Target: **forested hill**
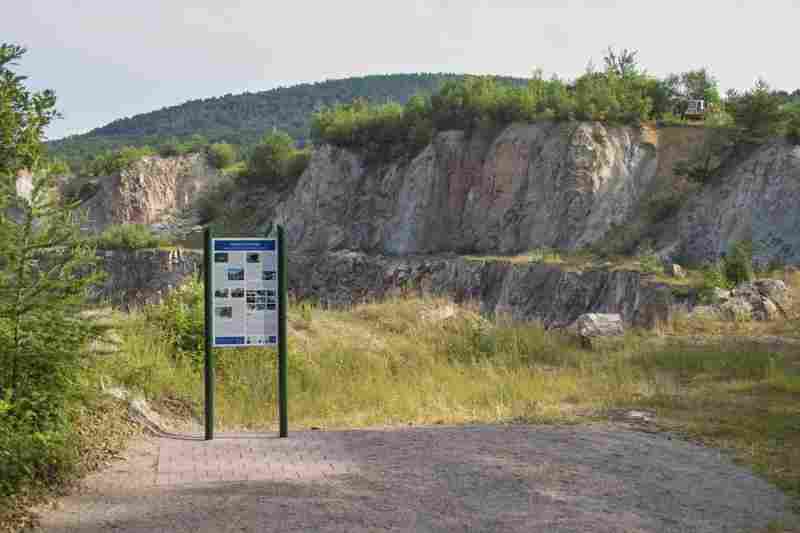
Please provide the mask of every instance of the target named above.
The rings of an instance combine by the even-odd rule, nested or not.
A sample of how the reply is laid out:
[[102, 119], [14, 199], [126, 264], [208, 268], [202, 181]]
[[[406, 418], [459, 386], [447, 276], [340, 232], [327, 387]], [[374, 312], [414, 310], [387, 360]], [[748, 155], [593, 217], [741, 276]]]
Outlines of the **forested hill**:
[[[316, 110], [339, 103], [348, 103], [357, 98], [365, 98], [374, 103], [382, 103], [388, 100], [404, 103], [417, 92], [435, 92], [444, 81], [464, 77], [457, 74], [402, 74], [375, 75], [291, 86], [256, 93], [232, 94], [206, 99], [189, 101], [183, 104], [114, 121], [89, 132], [48, 143], [49, 153], [60, 158], [72, 161], [84, 159], [105, 150], [125, 146], [159, 145], [171, 140], [184, 141], [194, 135], [199, 135], [211, 142], [223, 141], [248, 147], [256, 143], [265, 133], [277, 128], [300, 140], [307, 138], [311, 113]], [[522, 84], [527, 80], [500, 77], [497, 79]]]

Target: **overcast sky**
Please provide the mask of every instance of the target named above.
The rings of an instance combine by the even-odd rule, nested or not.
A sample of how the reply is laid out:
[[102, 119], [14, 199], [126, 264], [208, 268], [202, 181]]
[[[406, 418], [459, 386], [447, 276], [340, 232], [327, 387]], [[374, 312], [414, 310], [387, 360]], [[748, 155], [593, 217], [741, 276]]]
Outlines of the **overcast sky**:
[[637, 49], [641, 66], [658, 76], [708, 65], [722, 88], [747, 88], [761, 75], [775, 88], [800, 89], [800, 70], [797, 65], [800, 0], [661, 1], [493, 0], [327, 0], [323, 1], [219, 0], [16, 0], [4, 8], [0, 24], [0, 41], [24, 45], [29, 50], [17, 70], [30, 76], [29, 87], [54, 89], [63, 116], [47, 133], [51, 139], [86, 131], [117, 119], [194, 99], [264, 90], [299, 83], [371, 74], [407, 72], [453, 72], [529, 76], [535, 66], [571, 79], [582, 73], [590, 58], [600, 67], [606, 46]]

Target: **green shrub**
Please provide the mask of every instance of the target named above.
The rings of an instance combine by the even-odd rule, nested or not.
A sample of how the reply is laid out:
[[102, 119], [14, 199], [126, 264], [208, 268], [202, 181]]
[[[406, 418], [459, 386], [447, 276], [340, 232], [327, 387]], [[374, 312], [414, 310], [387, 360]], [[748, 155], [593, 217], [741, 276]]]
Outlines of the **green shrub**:
[[732, 286], [738, 285], [739, 283], [752, 281], [754, 277], [752, 260], [753, 256], [753, 247], [751, 241], [743, 241], [732, 245], [723, 262], [725, 276]]
[[293, 140], [287, 133], [276, 131], [265, 136], [260, 144], [254, 149], [240, 178], [248, 184], [256, 183], [283, 186], [289, 180], [299, 176], [308, 164], [310, 153], [308, 149], [300, 150], [295, 148]]
[[162, 332], [174, 350], [175, 357], [188, 359], [195, 365], [201, 365], [203, 361], [205, 333], [204, 326], [204, 288], [202, 283], [196, 280], [192, 280], [175, 291], [169, 293], [161, 304], [146, 308], [147, 321], [155, 326], [157, 330]]
[[128, 168], [138, 160], [144, 157], [156, 155], [156, 151], [147, 146], [141, 147], [132, 147], [128, 146], [115, 151], [106, 151], [96, 156], [87, 162], [81, 174], [92, 176], [104, 176], [115, 175]]
[[90, 178], [82, 177], [74, 177], [65, 184], [62, 190], [63, 199], [67, 202], [84, 201], [92, 197], [99, 190], [100, 185], [97, 181]]
[[211, 166], [217, 169], [221, 169], [232, 165], [236, 160], [236, 150], [231, 144], [225, 143], [214, 143], [209, 146], [207, 152], [208, 159]]
[[732, 288], [733, 286], [726, 276], [724, 271], [724, 267], [721, 262], [707, 265], [701, 270], [703, 282], [698, 293], [699, 300], [703, 303], [713, 303], [713, 294], [715, 289], [720, 289], [727, 290]]
[[153, 233], [147, 226], [140, 224], [119, 224], [110, 226], [100, 234], [90, 240], [93, 245], [100, 249], [117, 250], [134, 250], [150, 248], [155, 248], [170, 244], [163, 240]]
[[792, 109], [788, 114], [788, 118], [786, 128], [786, 136], [788, 141], [795, 145], [800, 145], [800, 104], [797, 107]]
[[663, 272], [663, 265], [661, 260], [650, 248], [646, 248], [639, 254], [638, 258], [641, 270], [644, 273], [659, 273]]

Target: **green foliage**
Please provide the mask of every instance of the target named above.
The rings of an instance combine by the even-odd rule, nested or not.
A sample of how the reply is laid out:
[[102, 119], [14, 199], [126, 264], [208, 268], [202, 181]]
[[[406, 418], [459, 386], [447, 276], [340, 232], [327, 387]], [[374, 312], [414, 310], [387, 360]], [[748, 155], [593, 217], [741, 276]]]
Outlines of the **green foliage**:
[[209, 146], [207, 153], [209, 162], [211, 166], [217, 169], [221, 169], [230, 166], [235, 162], [237, 157], [235, 147], [228, 143], [214, 143]]
[[[79, 233], [74, 205], [61, 206], [52, 194], [53, 182], [41, 164], [41, 140], [44, 127], [56, 116], [54, 95], [50, 92], [31, 94], [22, 84], [23, 78], [12, 73], [7, 66], [24, 54], [23, 48], [4, 44], [0, 48], [0, 188], [0, 415], [0, 496], [12, 495], [23, 485], [50, 479], [68, 464], [66, 410], [67, 402], [76, 389], [76, 377], [80, 370], [80, 351], [85, 342], [96, 331], [90, 319], [81, 316], [87, 290], [99, 277], [91, 274], [95, 258], [94, 250], [86, 246]], [[30, 200], [16, 197], [13, 186], [15, 173], [23, 167], [35, 172]], [[10, 207], [15, 207], [16, 214], [12, 217]]]
[[707, 265], [701, 270], [703, 282], [698, 293], [699, 300], [704, 303], [713, 303], [713, 293], [715, 289], [729, 290], [734, 286], [727, 278], [724, 271], [723, 263], [719, 262]]
[[74, 164], [104, 151], [113, 151], [126, 145], [137, 146], [152, 145], [165, 155], [179, 155], [185, 151], [192, 135], [198, 134], [207, 139], [207, 143], [226, 142], [239, 146], [242, 157], [247, 158], [266, 133], [276, 129], [287, 132], [292, 138], [304, 141], [309, 139], [311, 116], [318, 109], [351, 102], [360, 97], [376, 104], [391, 100], [404, 103], [417, 92], [435, 92], [444, 81], [463, 77], [456, 74], [405, 74], [376, 75], [292, 86], [265, 91], [197, 100], [112, 122], [86, 134], [73, 136], [47, 143], [49, 152]]
[[203, 363], [205, 333], [204, 326], [204, 288], [202, 283], [196, 280], [192, 280], [175, 291], [169, 293], [162, 303], [156, 306], [151, 306], [145, 309], [147, 321], [163, 334], [171, 347], [175, 358], [188, 360], [197, 367]]
[[283, 186], [290, 180], [296, 179], [305, 169], [311, 156], [308, 149], [299, 150], [295, 148], [293, 139], [284, 132], [276, 131], [265, 136], [260, 144], [255, 147], [244, 171], [240, 176], [246, 184], [265, 184], [277, 186]]
[[5, 182], [8, 177], [15, 176], [18, 170], [38, 167], [41, 161], [43, 152], [40, 140], [47, 125], [59, 115], [54, 109], [55, 97], [54, 92], [47, 90], [36, 93], [29, 91], [22, 82], [26, 78], [13, 72], [9, 67], [27, 52], [23, 47], [10, 44], [0, 44], [0, 178]]
[[722, 127], [708, 127], [702, 144], [693, 148], [689, 159], [677, 162], [672, 169], [676, 175], [685, 176], [690, 180], [700, 183], [707, 183], [716, 175], [728, 158], [734, 145], [735, 133], [734, 128], [721, 126]]
[[128, 168], [134, 163], [143, 157], [156, 155], [156, 151], [148, 146], [138, 148], [127, 146], [115, 151], [107, 151], [99, 154], [87, 162], [81, 172], [81, 174], [95, 177], [115, 175]]
[[61, 192], [64, 198], [65, 202], [69, 203], [76, 202], [81, 202], [90, 198], [98, 191], [100, 186], [97, 180], [89, 177], [73, 177], [63, 186]]
[[434, 131], [463, 130], [469, 134], [480, 131], [490, 132], [514, 122], [527, 122], [546, 119], [571, 120], [594, 120], [612, 123], [636, 124], [652, 116], [653, 108], [651, 94], [656, 84], [655, 80], [631, 68], [627, 54], [622, 60], [625, 74], [621, 76], [613, 70], [603, 73], [588, 72], [570, 85], [556, 77], [546, 81], [538, 70], [526, 86], [503, 81], [491, 76], [470, 76], [445, 82], [439, 91], [429, 97], [416, 94], [405, 106], [395, 103], [372, 105], [365, 101], [323, 109], [316, 113], [312, 120], [312, 139], [361, 151], [371, 160], [383, 160], [415, 153], [431, 141]]
[[703, 279], [703, 284], [699, 293], [700, 300], [704, 302], [711, 302], [714, 288], [728, 290], [743, 282], [753, 281], [754, 276], [752, 263], [753, 251], [752, 242], [747, 240], [733, 244], [724, 258], [713, 264], [705, 266], [702, 271]]
[[786, 132], [787, 140], [795, 145], [800, 145], [800, 101], [790, 106], [786, 106], [784, 112], [787, 117]]
[[770, 92], [768, 84], [760, 78], [755, 84], [754, 88], [740, 95], [735, 91], [729, 91], [728, 97], [725, 103], [725, 108], [733, 118], [736, 130], [736, 139], [738, 144], [759, 144], [765, 142], [768, 138], [778, 134], [782, 129], [786, 116], [781, 107], [780, 99]]
[[411, 108], [407, 115], [402, 105], [395, 102], [371, 106], [366, 100], [357, 100], [351, 104], [339, 105], [330, 109], [324, 109], [315, 114], [312, 120], [312, 138], [338, 146], [362, 150], [371, 160], [383, 160], [402, 155], [406, 149], [414, 150], [429, 142], [431, 131], [428, 103], [416, 96], [411, 102]]
[[739, 283], [752, 281], [754, 277], [753, 268], [753, 246], [751, 241], [742, 241], [732, 245], [723, 262], [725, 278], [734, 286], [738, 285]]
[[100, 249], [111, 250], [134, 250], [150, 248], [154, 248], [170, 244], [163, 240], [153, 233], [146, 225], [138, 224], [116, 224], [110, 226], [97, 236], [89, 240], [94, 246]]
[[663, 264], [660, 258], [655, 254], [651, 248], [646, 248], [639, 254], [638, 258], [641, 270], [644, 273], [659, 273], [663, 272]]

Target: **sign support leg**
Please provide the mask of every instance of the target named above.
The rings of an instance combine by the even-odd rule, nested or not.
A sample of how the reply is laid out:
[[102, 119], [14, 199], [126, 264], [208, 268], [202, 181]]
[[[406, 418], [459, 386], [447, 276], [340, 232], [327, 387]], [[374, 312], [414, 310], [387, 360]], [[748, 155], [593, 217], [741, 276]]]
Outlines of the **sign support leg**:
[[285, 242], [285, 233], [282, 225], [277, 225], [278, 247], [278, 295], [279, 301], [278, 310], [279, 314], [278, 321], [278, 345], [279, 351], [278, 355], [279, 391], [279, 421], [280, 425], [279, 438], [286, 438], [288, 434], [288, 417], [287, 394], [288, 371], [287, 366], [287, 329], [286, 325], [287, 315], [287, 262]]
[[213, 258], [211, 247], [212, 231], [207, 226], [204, 231], [204, 259], [205, 319], [205, 355], [204, 368], [205, 390], [205, 440], [212, 440], [214, 433], [214, 366], [212, 319], [213, 307], [211, 278], [212, 274]]

